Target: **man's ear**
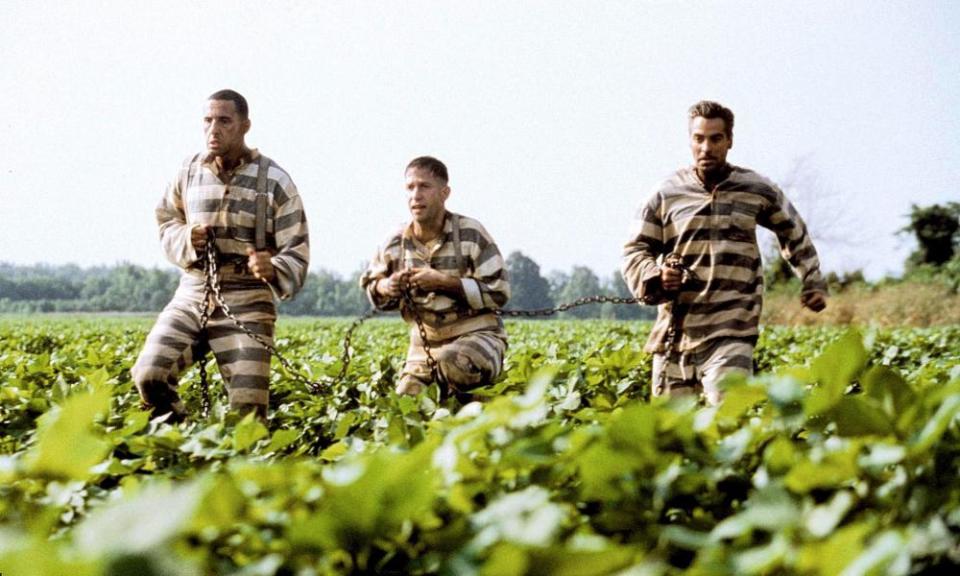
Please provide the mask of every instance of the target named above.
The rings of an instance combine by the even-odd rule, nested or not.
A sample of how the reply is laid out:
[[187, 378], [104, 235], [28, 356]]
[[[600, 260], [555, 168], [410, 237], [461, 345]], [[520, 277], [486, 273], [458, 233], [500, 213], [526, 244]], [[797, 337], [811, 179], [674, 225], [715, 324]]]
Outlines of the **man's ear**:
[[442, 190], [442, 195], [444, 203], [448, 198], [451, 192], [451, 188], [447, 185], [446, 184]]
[[245, 118], [242, 122], [243, 133], [244, 135], [250, 130], [251, 126], [251, 122], [249, 118]]

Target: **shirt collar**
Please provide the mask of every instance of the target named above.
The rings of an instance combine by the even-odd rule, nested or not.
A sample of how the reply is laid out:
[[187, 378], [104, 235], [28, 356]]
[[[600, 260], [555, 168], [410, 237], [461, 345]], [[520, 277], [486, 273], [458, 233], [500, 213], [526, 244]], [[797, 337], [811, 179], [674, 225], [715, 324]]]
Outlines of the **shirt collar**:
[[[410, 221], [404, 229], [402, 236], [418, 244], [423, 244], [418, 240], [417, 240], [413, 233], [413, 221]], [[445, 234], [452, 232], [452, 223], [451, 214], [449, 211], [445, 211], [443, 229], [443, 235], [439, 238], [442, 240]]]
[[[260, 155], [259, 150], [255, 148], [253, 149], [247, 149], [240, 155], [240, 162], [234, 170], [235, 173], [239, 171], [248, 164], [258, 159]], [[215, 161], [215, 156], [211, 153], [208, 152], [203, 158], [203, 163], [209, 167], [215, 174], [219, 175], [219, 167]]]

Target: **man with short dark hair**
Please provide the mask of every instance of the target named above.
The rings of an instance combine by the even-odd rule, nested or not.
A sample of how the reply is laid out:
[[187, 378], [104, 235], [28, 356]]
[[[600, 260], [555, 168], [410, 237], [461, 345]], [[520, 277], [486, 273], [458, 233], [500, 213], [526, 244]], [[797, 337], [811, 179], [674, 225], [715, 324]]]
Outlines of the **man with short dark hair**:
[[715, 102], [701, 101], [690, 108], [688, 130], [694, 163], [658, 185], [637, 214], [623, 252], [622, 275], [635, 296], [648, 304], [660, 304], [658, 317], [645, 349], [653, 354], [653, 395], [703, 392], [708, 402], [715, 405], [721, 398], [720, 382], [729, 372], [752, 373], [752, 356], [757, 337], [763, 290], [761, 260], [756, 238], [757, 224], [775, 232], [783, 256], [803, 282], [801, 300], [806, 307], [818, 312], [826, 306], [827, 287], [822, 277], [818, 257], [803, 220], [780, 189], [769, 180], [754, 172], [725, 162], [732, 143], [734, 117], [732, 111]]
[[[445, 203], [450, 193], [446, 166], [436, 158], [424, 156], [410, 161], [405, 172], [408, 207], [413, 219], [387, 238], [359, 282], [376, 308], [386, 310], [399, 308], [405, 320], [411, 325], [408, 355], [396, 389], [399, 394], [418, 394], [435, 379], [427, 360], [428, 347], [451, 394], [463, 393], [493, 381], [500, 373], [507, 340], [501, 319], [493, 312], [505, 305], [511, 294], [503, 259], [492, 237], [477, 220], [446, 211]], [[416, 314], [421, 318], [427, 342], [423, 342], [415, 319]], [[416, 310], [411, 310], [403, 298], [406, 290]]]
[[[208, 350], [212, 350], [226, 384], [231, 409], [266, 416], [269, 396], [270, 353], [233, 323], [213, 301], [204, 301], [203, 259], [211, 232], [217, 252], [222, 294], [232, 313], [260, 338], [272, 343], [276, 314], [273, 296], [288, 300], [298, 292], [306, 278], [309, 259], [309, 239], [306, 219], [298, 191], [287, 173], [274, 162], [246, 145], [245, 136], [251, 127], [246, 99], [234, 90], [222, 90], [210, 95], [205, 104], [203, 120], [207, 152], [188, 157], [156, 209], [162, 246], [168, 259], [183, 270], [177, 293], [158, 318], [131, 373], [145, 406], [160, 414], [172, 413], [171, 421], [182, 419], [187, 412], [177, 392], [179, 374]], [[206, 327], [201, 326], [201, 314], [205, 307], [211, 314]]]

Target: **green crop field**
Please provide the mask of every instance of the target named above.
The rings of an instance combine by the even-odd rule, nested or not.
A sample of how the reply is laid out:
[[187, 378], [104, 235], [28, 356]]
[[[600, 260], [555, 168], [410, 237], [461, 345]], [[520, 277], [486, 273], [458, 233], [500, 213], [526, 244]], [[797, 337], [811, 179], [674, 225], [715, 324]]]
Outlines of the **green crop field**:
[[[406, 349], [405, 327], [395, 319], [364, 323], [353, 338], [354, 358], [346, 379], [315, 397], [274, 363], [269, 423], [225, 413], [221, 381], [213, 366], [214, 411], [208, 420], [200, 419], [196, 366], [183, 376], [182, 393], [195, 414], [189, 422], [173, 426], [148, 419], [128, 376], [152, 318], [6, 317], [0, 323], [0, 572], [5, 576], [224, 574], [299, 576], [348, 573], [490, 575], [537, 574], [869, 574], [954, 573], [960, 558], [960, 327], [850, 331], [833, 328], [766, 328], [757, 346], [758, 376], [728, 383], [725, 401], [717, 407], [649, 398], [649, 356], [641, 351], [649, 324], [563, 321], [507, 323], [511, 339], [504, 377], [487, 391], [484, 403], [439, 405], [435, 389], [422, 398], [396, 397], [391, 388]], [[333, 378], [340, 370], [341, 340], [350, 321], [280, 320], [276, 346], [314, 378]]]

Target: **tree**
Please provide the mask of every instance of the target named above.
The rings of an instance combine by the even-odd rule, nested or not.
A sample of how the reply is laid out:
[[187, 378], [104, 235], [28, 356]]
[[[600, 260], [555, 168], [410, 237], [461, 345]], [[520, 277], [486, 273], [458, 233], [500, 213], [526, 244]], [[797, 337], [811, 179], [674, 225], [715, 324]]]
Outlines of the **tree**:
[[[601, 308], [601, 317], [605, 319], [629, 319], [633, 320], [646, 319], [652, 319], [656, 317], [656, 307], [637, 304], [632, 305], [605, 303]], [[619, 270], [615, 270], [603, 290], [607, 295], [622, 298], [634, 298], [631, 293]]]
[[907, 261], [907, 268], [914, 268], [919, 265], [928, 264], [935, 266], [941, 266], [950, 261], [953, 257], [960, 239], [960, 203], [950, 202], [945, 205], [935, 204], [927, 207], [911, 206], [910, 223], [898, 233], [913, 233], [918, 243], [918, 249], [911, 254]]
[[535, 261], [518, 251], [513, 251], [506, 260], [511, 289], [511, 297], [506, 309], [522, 309], [527, 310], [543, 308], [550, 308], [554, 307], [554, 301], [551, 297], [549, 282], [541, 276], [539, 266]]
[[[575, 266], [561, 293], [560, 302], [565, 303], [571, 303], [580, 298], [590, 296], [601, 295], [601, 289], [599, 280], [595, 273], [589, 268], [584, 266]], [[597, 303], [573, 308], [567, 314], [577, 318], [598, 318], [600, 314], [600, 307]]]
[[[840, 250], [862, 244], [865, 240], [857, 235], [860, 229], [853, 220], [853, 216], [844, 200], [844, 195], [833, 189], [826, 183], [808, 155], [794, 160], [790, 169], [780, 182], [780, 187], [786, 196], [799, 212], [805, 223], [810, 237], [819, 250], [826, 246]], [[772, 232], [760, 229], [758, 233], [764, 264], [764, 281], [767, 286], [789, 283], [796, 277], [791, 267], [782, 257], [778, 240]]]

